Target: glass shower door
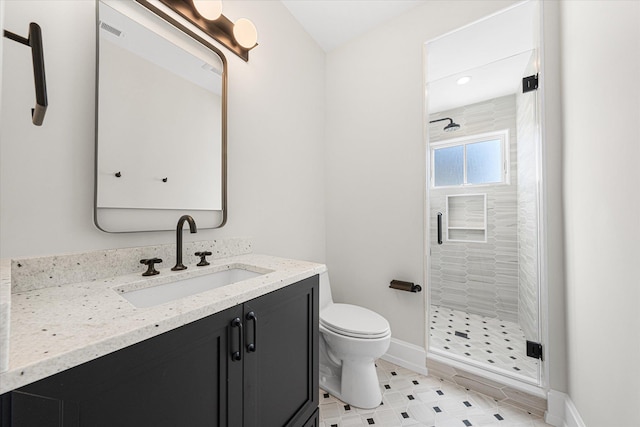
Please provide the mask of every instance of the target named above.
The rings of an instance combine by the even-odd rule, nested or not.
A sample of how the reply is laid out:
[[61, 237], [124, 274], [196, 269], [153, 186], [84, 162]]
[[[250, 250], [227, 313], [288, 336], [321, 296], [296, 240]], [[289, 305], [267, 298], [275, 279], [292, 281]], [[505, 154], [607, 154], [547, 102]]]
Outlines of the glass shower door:
[[[540, 384], [540, 359], [527, 356], [527, 341], [530, 354], [540, 342], [538, 215], [539, 144], [536, 90], [523, 93], [521, 82], [523, 77], [537, 74], [537, 51], [530, 50], [463, 72], [464, 75], [481, 76], [516, 69], [514, 89], [510, 92], [497, 91], [479, 99], [437, 111], [432, 106], [432, 97], [450, 93], [445, 88], [460, 76], [454, 75], [428, 82], [429, 104], [428, 148], [429, 172], [427, 187], [428, 223], [428, 330], [429, 352], [476, 366], [532, 384]], [[443, 127], [445, 117], [460, 126], [455, 132], [447, 132]]]

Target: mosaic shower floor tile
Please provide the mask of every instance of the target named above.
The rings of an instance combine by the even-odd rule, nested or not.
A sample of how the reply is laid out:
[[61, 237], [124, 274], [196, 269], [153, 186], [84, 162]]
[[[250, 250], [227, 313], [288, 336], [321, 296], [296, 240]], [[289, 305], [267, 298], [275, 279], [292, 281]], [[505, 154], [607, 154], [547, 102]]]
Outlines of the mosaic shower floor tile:
[[382, 405], [374, 409], [364, 409], [352, 407], [320, 389], [320, 427], [380, 426], [389, 427], [413, 426], [418, 427], [540, 427], [549, 426], [541, 418], [504, 403], [500, 403], [487, 396], [466, 389], [458, 385], [416, 373], [383, 360], [378, 360], [376, 365], [382, 394]]
[[430, 334], [431, 346], [464, 358], [470, 358], [474, 360], [511, 373], [525, 376], [534, 379], [538, 378], [538, 360], [526, 356], [526, 338], [520, 326], [516, 323], [469, 313], [440, 306], [431, 305], [430, 314]]

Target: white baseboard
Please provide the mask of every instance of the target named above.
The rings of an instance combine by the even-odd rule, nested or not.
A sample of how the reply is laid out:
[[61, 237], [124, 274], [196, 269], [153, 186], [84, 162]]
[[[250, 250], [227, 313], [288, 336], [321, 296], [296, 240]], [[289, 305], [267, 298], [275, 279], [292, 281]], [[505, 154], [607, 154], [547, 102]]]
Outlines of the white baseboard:
[[427, 375], [428, 371], [426, 367], [426, 350], [422, 347], [400, 340], [393, 338], [392, 337], [390, 346], [387, 352], [381, 358], [392, 363], [423, 375]]
[[548, 408], [544, 418], [546, 422], [556, 427], [586, 427], [586, 425], [582, 419], [570, 397], [567, 394], [553, 390], [550, 390], [547, 397], [548, 401]]
[[547, 395], [547, 410], [545, 414], [545, 422], [556, 427], [565, 427], [565, 408], [566, 404], [565, 402], [568, 397], [565, 393], [559, 392], [554, 390], [550, 390]]
[[567, 396], [565, 412], [566, 418], [566, 423], [567, 427], [586, 427], [586, 426], [572, 400]]

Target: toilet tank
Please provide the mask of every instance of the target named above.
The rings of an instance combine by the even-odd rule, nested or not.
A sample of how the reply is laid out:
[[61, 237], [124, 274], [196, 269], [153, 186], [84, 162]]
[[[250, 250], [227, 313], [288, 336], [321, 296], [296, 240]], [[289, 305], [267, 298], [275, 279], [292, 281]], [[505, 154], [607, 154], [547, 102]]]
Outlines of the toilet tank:
[[320, 310], [321, 312], [324, 308], [333, 303], [329, 279], [328, 272], [320, 273], [319, 282], [319, 291], [320, 300], [319, 302]]

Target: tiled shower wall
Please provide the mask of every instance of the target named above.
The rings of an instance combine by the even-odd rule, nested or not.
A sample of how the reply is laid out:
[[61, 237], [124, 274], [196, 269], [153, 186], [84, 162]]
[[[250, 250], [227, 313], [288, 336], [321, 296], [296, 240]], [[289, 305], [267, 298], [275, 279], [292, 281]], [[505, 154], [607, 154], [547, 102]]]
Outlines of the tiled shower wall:
[[[430, 278], [431, 303], [484, 316], [518, 322], [518, 280], [517, 189], [518, 173], [517, 160], [516, 101], [515, 94], [430, 115], [430, 120], [449, 116], [462, 127], [454, 133], [444, 133], [442, 122], [429, 125], [429, 142], [507, 129], [510, 136], [510, 168], [511, 180], [509, 185], [499, 185], [479, 186], [469, 189], [455, 188], [429, 189], [431, 223], [430, 236], [436, 236], [436, 212], [446, 213], [446, 195], [487, 193], [487, 243], [446, 242], [438, 246], [434, 239], [430, 238], [431, 258], [431, 274]], [[443, 217], [443, 227], [447, 223]]]
[[[519, 276], [519, 322], [527, 340], [538, 340], [538, 275], [537, 206], [536, 140], [537, 131], [536, 104], [536, 91], [526, 93], [517, 93], [516, 98], [518, 145], [517, 155], [518, 163], [518, 226], [519, 248], [518, 254]], [[527, 75], [535, 74], [535, 57], [533, 53], [527, 68]]]

